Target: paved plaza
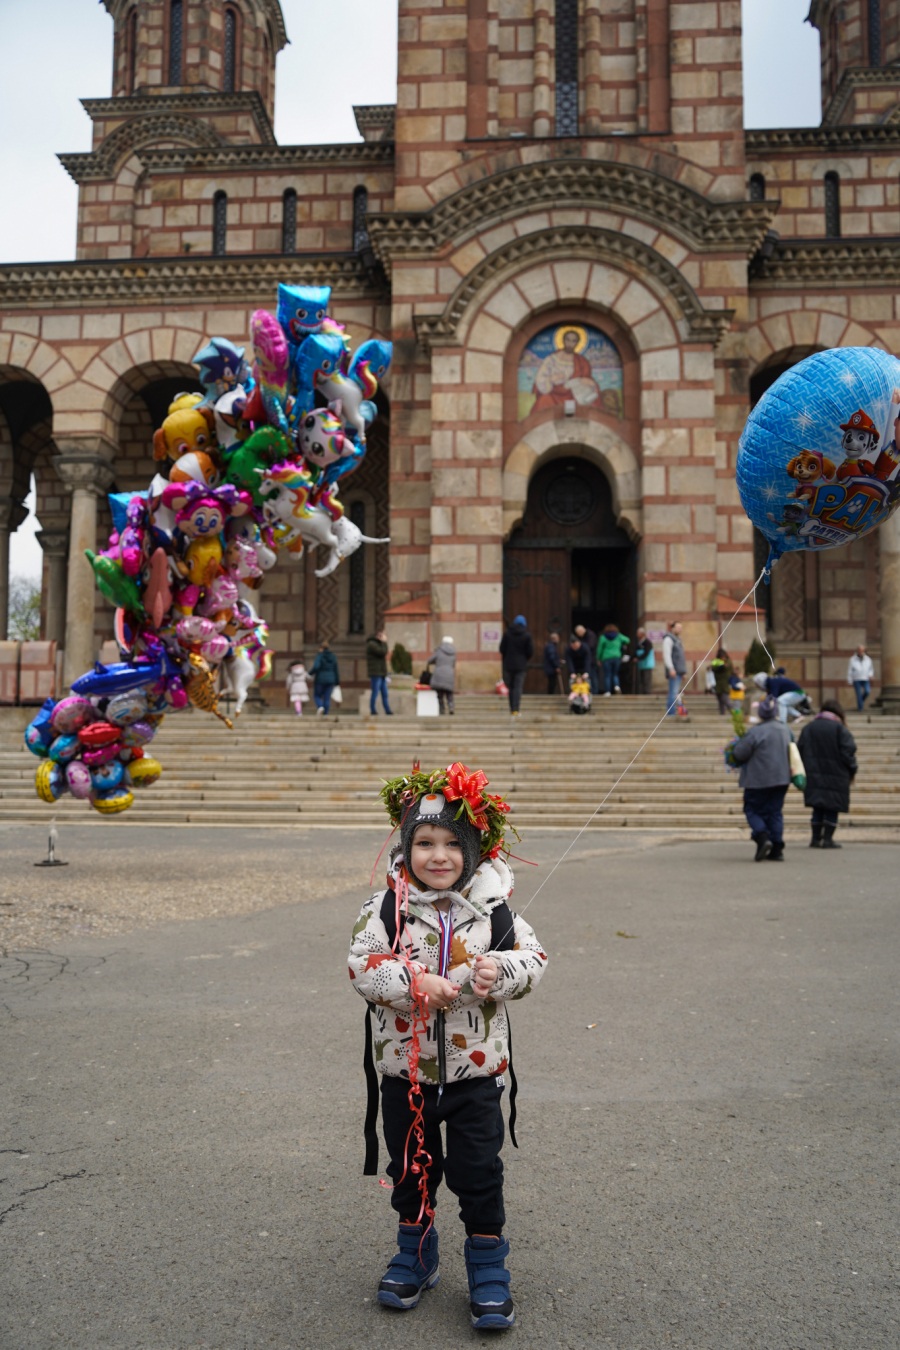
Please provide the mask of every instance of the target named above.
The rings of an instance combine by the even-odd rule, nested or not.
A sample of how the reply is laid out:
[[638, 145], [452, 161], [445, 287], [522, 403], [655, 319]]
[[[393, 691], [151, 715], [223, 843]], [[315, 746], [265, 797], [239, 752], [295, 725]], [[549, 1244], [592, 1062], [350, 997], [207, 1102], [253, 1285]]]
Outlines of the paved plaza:
[[[363, 1177], [363, 1007], [345, 977], [348, 937], [382, 838], [373, 832], [175, 828], [65, 829], [59, 850], [68, 868], [38, 873], [46, 830], [20, 825], [0, 832], [4, 862], [0, 901], [72, 910], [38, 950], [6, 954], [0, 964], [2, 1064], [0, 1211], [4, 1349], [251, 1350], [266, 1346], [453, 1350], [480, 1340], [468, 1323], [461, 1227], [447, 1196], [438, 1211], [443, 1278], [411, 1314], [391, 1314], [373, 1300], [393, 1240], [392, 1210], [376, 1179]], [[552, 959], [536, 996], [512, 1007], [520, 1108], [519, 1152], [506, 1145], [508, 1230], [518, 1322], [506, 1342], [517, 1347], [567, 1347], [892, 1350], [900, 1343], [897, 1098], [897, 847], [850, 843], [830, 856], [790, 845], [784, 866], [754, 865], [748, 843], [704, 843], [612, 832], [582, 838], [527, 912]], [[523, 841], [514, 904], [521, 909], [572, 836], [543, 832]], [[92, 876], [124, 895], [118, 929], [90, 922]], [[197, 891], [229, 880], [243, 898], [218, 906], [197, 899]], [[126, 899], [130, 884], [156, 896], [152, 915]]]

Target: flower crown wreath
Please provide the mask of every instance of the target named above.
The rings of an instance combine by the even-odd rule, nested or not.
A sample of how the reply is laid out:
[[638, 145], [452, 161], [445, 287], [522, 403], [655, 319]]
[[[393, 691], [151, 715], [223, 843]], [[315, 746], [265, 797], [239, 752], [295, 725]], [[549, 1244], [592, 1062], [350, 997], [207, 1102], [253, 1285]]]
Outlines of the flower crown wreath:
[[483, 833], [481, 856], [495, 858], [500, 854], [509, 855], [510, 847], [505, 838], [507, 827], [519, 841], [518, 831], [506, 818], [511, 808], [501, 797], [484, 791], [489, 780], [481, 769], [472, 773], [459, 762], [428, 774], [421, 771], [417, 760], [411, 773], [386, 781], [380, 793], [393, 826], [399, 828], [407, 812], [421, 796], [430, 793], [442, 793], [448, 802], [460, 801], [457, 819], [465, 812], [470, 823]]

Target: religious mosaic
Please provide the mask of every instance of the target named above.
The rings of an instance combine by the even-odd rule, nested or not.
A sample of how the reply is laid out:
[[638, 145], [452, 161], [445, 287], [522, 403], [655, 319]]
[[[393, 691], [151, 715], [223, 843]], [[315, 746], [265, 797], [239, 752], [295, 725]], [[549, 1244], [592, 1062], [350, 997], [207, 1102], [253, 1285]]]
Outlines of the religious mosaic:
[[518, 369], [518, 415], [521, 420], [534, 412], [552, 410], [562, 414], [566, 403], [571, 401], [580, 406], [591, 406], [611, 416], [624, 418], [624, 397], [622, 363], [617, 347], [603, 332], [589, 325], [571, 324], [555, 324], [542, 330], [529, 341], [521, 356]]

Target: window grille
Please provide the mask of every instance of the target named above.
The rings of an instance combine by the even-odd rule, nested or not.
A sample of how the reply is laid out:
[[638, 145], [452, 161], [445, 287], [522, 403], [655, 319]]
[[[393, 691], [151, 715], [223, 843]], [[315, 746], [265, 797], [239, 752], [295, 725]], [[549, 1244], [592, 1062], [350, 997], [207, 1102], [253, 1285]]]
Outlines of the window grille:
[[173, 87], [182, 84], [183, 36], [183, 0], [171, 0], [170, 11], [168, 84]]
[[574, 136], [578, 134], [578, 0], [557, 0], [555, 24], [556, 44], [556, 111], [555, 130], [557, 136]]
[[882, 63], [881, 46], [881, 0], [868, 0], [868, 66], [873, 67], [880, 67]]
[[283, 194], [282, 249], [283, 254], [292, 254], [296, 252], [297, 208], [297, 191], [289, 187]]
[[759, 173], [755, 173], [751, 175], [749, 182], [749, 195], [751, 201], [765, 201], [766, 191], [765, 177]]
[[353, 251], [359, 252], [368, 247], [370, 242], [366, 221], [368, 205], [368, 193], [366, 187], [358, 186], [354, 189], [353, 200]]
[[825, 174], [824, 183], [824, 197], [825, 233], [828, 238], [839, 238], [841, 234], [840, 213], [840, 184], [839, 175], [835, 172], [830, 172]]
[[223, 75], [223, 91], [231, 93], [235, 91], [237, 20], [236, 12], [229, 7], [225, 12]]
[[224, 256], [226, 252], [227, 234], [227, 194], [223, 191], [217, 191], [213, 199], [213, 256]]
[[[363, 545], [352, 554], [349, 561], [350, 569], [349, 633], [354, 634], [365, 633], [365, 558]], [[350, 507], [349, 513], [351, 521], [364, 533], [366, 525], [366, 510], [364, 501], [356, 500]]]

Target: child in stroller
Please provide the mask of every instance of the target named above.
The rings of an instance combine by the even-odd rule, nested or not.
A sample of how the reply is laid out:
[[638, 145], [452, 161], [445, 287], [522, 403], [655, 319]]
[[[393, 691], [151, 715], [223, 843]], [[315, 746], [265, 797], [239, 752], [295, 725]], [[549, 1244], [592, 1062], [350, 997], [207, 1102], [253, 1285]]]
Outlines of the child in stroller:
[[590, 712], [591, 706], [591, 693], [589, 677], [586, 673], [573, 673], [570, 678], [569, 711], [574, 714], [582, 715]]

